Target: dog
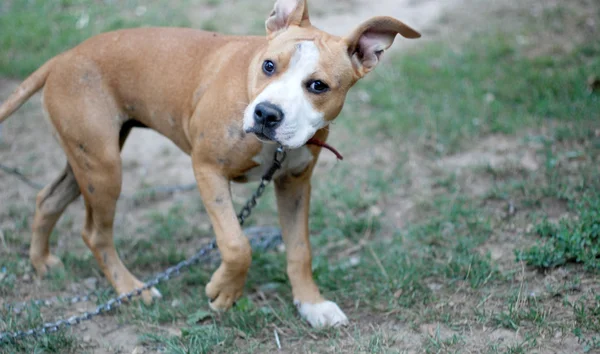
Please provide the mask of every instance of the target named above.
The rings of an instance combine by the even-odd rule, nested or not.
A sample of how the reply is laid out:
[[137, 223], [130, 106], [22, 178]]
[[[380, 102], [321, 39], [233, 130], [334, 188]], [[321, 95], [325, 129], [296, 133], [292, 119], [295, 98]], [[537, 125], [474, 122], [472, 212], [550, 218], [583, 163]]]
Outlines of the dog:
[[[328, 135], [327, 125], [340, 114], [349, 88], [375, 68], [398, 34], [406, 38], [417, 38], [421, 35], [409, 26], [391, 17], [374, 17], [361, 24], [345, 38], [320, 31], [311, 24], [306, 0], [277, 0], [266, 22], [266, 36], [234, 36], [183, 28], [150, 28], [128, 29], [100, 34], [49, 60], [23, 82], [0, 108], [0, 124], [36, 92], [43, 88], [43, 108], [68, 162], [58, 177], [37, 194], [29, 255], [32, 265], [41, 277], [62, 262], [49, 251], [49, 238], [55, 223], [69, 204], [82, 194], [87, 212], [81, 236], [117, 293], [126, 293], [144, 285], [125, 266], [119, 257], [113, 241], [113, 224], [122, 182], [121, 149], [133, 127], [151, 128], [165, 136], [190, 156], [199, 191], [215, 232], [222, 261], [205, 288], [212, 310], [227, 310], [241, 296], [251, 261], [251, 247], [238, 222], [232, 201], [230, 183], [256, 180], [267, 171], [279, 144], [287, 150], [287, 158], [274, 177], [277, 205], [287, 257], [287, 271], [295, 304], [301, 316], [314, 327], [344, 326], [349, 320], [339, 306], [323, 297], [313, 279], [308, 224], [312, 173], [321, 149], [319, 145], [305, 145], [309, 139], [325, 142]], [[146, 303], [162, 295], [153, 288], [140, 295]]]

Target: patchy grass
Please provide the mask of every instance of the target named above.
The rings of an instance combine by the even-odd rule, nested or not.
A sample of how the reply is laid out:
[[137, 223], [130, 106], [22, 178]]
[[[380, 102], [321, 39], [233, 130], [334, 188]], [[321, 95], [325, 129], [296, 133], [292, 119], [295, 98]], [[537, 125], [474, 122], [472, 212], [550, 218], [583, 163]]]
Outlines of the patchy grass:
[[71, 0], [49, 1], [39, 0], [29, 1], [9, 0], [0, 7], [0, 45], [3, 49], [0, 55], [0, 75], [11, 77], [21, 77], [29, 74], [38, 68], [42, 63], [58, 53], [70, 48], [95, 34], [120, 28], [156, 25], [186, 26], [190, 24], [186, 17], [182, 15], [182, 9], [176, 6], [167, 6], [168, 2], [159, 0], [140, 3], [136, 1], [116, 2], [99, 2], [87, 0]]
[[[593, 40], [583, 42], [568, 54], [551, 53], [530, 58], [529, 49], [536, 41], [534, 31], [529, 39], [532, 44], [521, 44], [522, 38], [510, 30], [493, 33], [479, 33], [461, 47], [451, 47], [429, 42], [415, 54], [397, 57], [387, 66], [359, 84], [357, 90], [362, 94], [350, 101], [352, 108], [344, 119], [349, 120], [354, 134], [360, 134], [362, 130], [389, 139], [410, 136], [426, 150], [439, 155], [451, 154], [466, 148], [484, 134], [515, 134], [525, 128], [560, 122], [563, 134], [586, 135], [590, 126], [600, 110], [600, 99], [597, 94], [591, 95], [586, 84], [589, 75], [600, 72], [600, 44]], [[375, 115], [377, 119], [364, 119]], [[528, 30], [542, 31], [537, 27]]]
[[[23, 1], [19, 0], [6, 0], [0, 7], [0, 76], [17, 78], [27, 76], [47, 60], [59, 53], [69, 49], [96, 34], [118, 29], [148, 26], [172, 26], [191, 27], [234, 34], [247, 33], [264, 34], [264, 19], [273, 6], [270, 2], [263, 2], [257, 5], [251, 2], [237, 2], [233, 5], [230, 1], [214, 0], [141, 0], [119, 1], [69, 0], [48, 1], [42, 0]], [[231, 11], [234, 6], [237, 11]]]
[[[30, 353], [45, 352], [77, 353], [77, 340], [71, 335], [63, 331], [41, 337], [37, 339], [26, 339], [15, 342], [8, 345], [4, 344], [0, 344], [0, 352], [5, 353], [21, 353], [26, 352]], [[3, 330], [14, 331], [19, 330], [24, 326], [29, 328], [41, 326], [44, 321], [39, 306], [31, 305], [24, 311], [19, 316], [15, 316], [10, 310], [0, 309], [0, 326]]]
[[[179, 353], [276, 351], [275, 331], [285, 350], [303, 352], [456, 352], [469, 351], [527, 353], [532, 351], [593, 352], [600, 349], [600, 288], [596, 283], [600, 200], [600, 95], [586, 87], [587, 76], [600, 72], [600, 45], [577, 35], [571, 49], [540, 51], [532, 47], [549, 32], [559, 37], [579, 27], [568, 27], [572, 9], [542, 11], [543, 21], [522, 15], [522, 23], [501, 31], [487, 31], [459, 43], [430, 43], [393, 58], [351, 92], [344, 115], [332, 129], [332, 141], [348, 152], [345, 164], [321, 164], [315, 179], [311, 215], [314, 277], [327, 298], [338, 302], [353, 322], [345, 329], [311, 330], [296, 314], [285, 272], [283, 252], [255, 252], [245, 295], [231, 312], [219, 314], [209, 312], [203, 288], [215, 267], [213, 262], [192, 269], [179, 278], [158, 287], [165, 299], [149, 306], [134, 303], [103, 319], [119, 328], [130, 328], [134, 334], [127, 340], [148, 350]], [[197, 196], [180, 199], [176, 203], [147, 204], [136, 228], [117, 232], [118, 249], [127, 264], [137, 275], [147, 276], [185, 258], [212, 234], [201, 220], [207, 218]], [[26, 287], [32, 294], [69, 294], [82, 278], [101, 278], [89, 252], [60, 253], [68, 271], [56, 273], [38, 287], [32, 284], [27, 245], [32, 209], [17, 202], [0, 213], [0, 230], [8, 251], [0, 251], [0, 296], [8, 301], [18, 301]], [[7, 53], [0, 54], [0, 71], [22, 76], [39, 62], [39, 58], [19, 62], [33, 51], [50, 54], [98, 30], [150, 22], [147, 17], [131, 17], [137, 6], [118, 7], [118, 18], [96, 20], [100, 15], [90, 15], [89, 25], [74, 37], [54, 38], [50, 43], [38, 37], [49, 29], [33, 27], [31, 42], [14, 42]], [[76, 23], [84, 2], [10, 2], [2, 8], [2, 19], [15, 15], [10, 25], [0, 20], [0, 34], [3, 26], [18, 28], [26, 16], [41, 16], [44, 10], [60, 23]], [[78, 352], [97, 348], [76, 331], [0, 347], [0, 352]], [[57, 309], [31, 307], [21, 313], [1, 310], [0, 331], [36, 325], [70, 308], [62, 304]], [[272, 224], [277, 222], [272, 191], [267, 192], [250, 224]], [[71, 233], [72, 219], [60, 223], [56, 234]], [[157, 16], [157, 21], [181, 18], [175, 9]], [[89, 8], [89, 14], [117, 8], [117, 4]], [[597, 14], [597, 5], [583, 1], [587, 14]], [[240, 205], [249, 189], [241, 188]], [[126, 232], [145, 237], [124, 237]], [[205, 6], [223, 5], [209, 0]], [[100, 300], [111, 294], [100, 291]]]
[[542, 268], [550, 268], [559, 266], [569, 262], [582, 263], [586, 269], [597, 270], [600, 266], [600, 196], [597, 191], [598, 186], [586, 190], [586, 193], [575, 201], [572, 212], [578, 219], [564, 219], [555, 224], [545, 219], [535, 226], [535, 234], [548, 239], [546, 243], [534, 246], [523, 252], [518, 254], [518, 259], [526, 261], [530, 265]]

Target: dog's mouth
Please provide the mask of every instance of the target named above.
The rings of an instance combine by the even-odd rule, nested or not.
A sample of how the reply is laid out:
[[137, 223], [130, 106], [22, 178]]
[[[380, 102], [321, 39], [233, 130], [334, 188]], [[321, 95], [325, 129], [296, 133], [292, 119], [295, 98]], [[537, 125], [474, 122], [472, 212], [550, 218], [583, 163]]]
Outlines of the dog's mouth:
[[253, 133], [258, 139], [259, 140], [263, 142], [273, 142], [280, 143], [273, 137], [274, 133], [268, 130], [266, 130], [262, 127], [256, 128], [258, 127], [253, 127], [246, 130], [246, 133]]
[[[246, 130], [246, 133], [253, 133], [257, 137], [259, 141], [266, 142], [271, 142], [280, 143], [276, 139], [270, 136], [271, 131], [265, 131], [262, 127], [258, 130], [255, 126]], [[334, 148], [330, 145], [325, 142], [318, 139], [312, 136], [304, 145], [316, 145], [326, 149], [332, 152], [336, 156], [338, 160], [343, 160], [343, 156]]]

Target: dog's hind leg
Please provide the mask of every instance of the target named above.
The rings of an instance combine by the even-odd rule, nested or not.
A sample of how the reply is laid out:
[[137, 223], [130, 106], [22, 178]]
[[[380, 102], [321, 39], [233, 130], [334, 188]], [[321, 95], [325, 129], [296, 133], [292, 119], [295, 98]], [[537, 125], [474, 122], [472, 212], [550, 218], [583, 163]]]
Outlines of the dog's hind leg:
[[[86, 80], [70, 80], [67, 84], [55, 85], [49, 79], [45, 93], [45, 106], [65, 152], [84, 199], [86, 210], [86, 218], [82, 233], [83, 240], [92, 252], [105, 276], [119, 294], [127, 293], [144, 285], [125, 266], [116, 251], [113, 236], [113, 228], [117, 202], [121, 192], [122, 172], [121, 148], [132, 126], [126, 123], [129, 119], [110, 92], [109, 88], [103, 85], [96, 72], [85, 63], [79, 65], [91, 72]], [[141, 294], [147, 304], [155, 297], [159, 297], [160, 293], [154, 288]], [[86, 76], [80, 73], [71, 71], [60, 74], [69, 75]]]
[[[143, 283], [130, 273], [121, 260], [115, 248], [113, 237], [113, 227], [117, 201], [121, 191], [122, 171], [120, 149], [124, 142], [128, 131], [121, 130], [120, 136], [109, 131], [95, 132], [95, 136], [100, 143], [97, 147], [94, 140], [89, 140], [85, 148], [86, 152], [75, 155], [78, 162], [78, 168], [75, 174], [81, 186], [86, 206], [86, 219], [82, 234], [83, 240], [93, 253], [105, 276], [119, 294], [127, 293], [137, 288], [142, 287]], [[160, 297], [160, 293], [154, 288], [141, 294], [145, 303], [150, 303], [154, 297]]]
[[68, 205], [80, 195], [80, 191], [72, 170], [68, 163], [59, 176], [51, 183], [38, 193], [36, 201], [36, 209], [32, 228], [33, 232], [30, 247], [30, 259], [38, 274], [42, 276], [46, 274], [49, 268], [62, 265], [59, 259], [50, 253], [49, 248], [49, 239], [52, 231], [56, 223]]
[[[79, 161], [75, 174], [80, 185], [81, 185], [86, 207], [86, 219], [82, 234], [83, 240], [93, 253], [105, 276], [119, 294], [127, 293], [144, 285], [143, 283], [130, 273], [121, 260], [115, 248], [113, 237], [113, 227], [117, 201], [121, 191], [122, 171], [120, 152], [120, 147], [124, 141], [122, 133], [120, 141], [117, 133], [109, 132], [95, 132], [95, 136], [100, 143], [96, 146], [94, 140], [88, 140], [84, 152], [73, 157]], [[150, 303], [153, 297], [160, 297], [160, 293], [154, 288], [142, 294], [144, 301]]]
[[[49, 248], [49, 241], [51, 233], [56, 223], [67, 207], [72, 202], [81, 194], [80, 189], [72, 170], [71, 166], [67, 163], [60, 175], [51, 183], [38, 193], [36, 201], [36, 208], [33, 225], [33, 233], [30, 248], [30, 259], [39, 276], [44, 276], [50, 268], [63, 266], [59, 258], [50, 253]], [[125, 123], [121, 129], [119, 139], [119, 143], [121, 150], [134, 125]]]

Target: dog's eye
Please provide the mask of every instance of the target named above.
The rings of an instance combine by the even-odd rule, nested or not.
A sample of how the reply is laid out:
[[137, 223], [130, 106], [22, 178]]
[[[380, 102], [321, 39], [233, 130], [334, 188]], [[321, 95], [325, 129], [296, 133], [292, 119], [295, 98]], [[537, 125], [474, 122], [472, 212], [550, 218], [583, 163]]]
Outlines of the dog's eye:
[[319, 80], [315, 80], [307, 83], [307, 89], [312, 93], [316, 94], [320, 94], [325, 92], [329, 90], [329, 86], [323, 82]]
[[270, 60], [265, 60], [263, 63], [263, 72], [268, 76], [270, 76], [274, 74], [276, 69], [276, 67], [274, 63]]

